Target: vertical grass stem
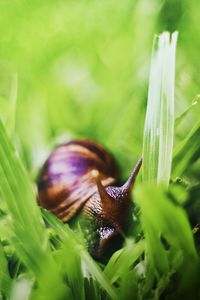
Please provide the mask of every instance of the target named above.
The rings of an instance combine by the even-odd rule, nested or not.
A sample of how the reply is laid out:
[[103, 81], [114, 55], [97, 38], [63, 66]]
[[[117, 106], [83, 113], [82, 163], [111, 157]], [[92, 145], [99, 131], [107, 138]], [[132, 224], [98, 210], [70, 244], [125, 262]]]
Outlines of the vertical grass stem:
[[143, 181], [153, 181], [162, 182], [168, 185], [170, 179], [172, 156], [174, 129], [174, 93], [175, 71], [175, 61], [176, 45], [178, 33], [174, 32], [170, 37], [170, 32], [163, 32], [162, 34], [154, 37], [151, 65], [149, 87], [147, 108], [144, 132], [143, 149]]

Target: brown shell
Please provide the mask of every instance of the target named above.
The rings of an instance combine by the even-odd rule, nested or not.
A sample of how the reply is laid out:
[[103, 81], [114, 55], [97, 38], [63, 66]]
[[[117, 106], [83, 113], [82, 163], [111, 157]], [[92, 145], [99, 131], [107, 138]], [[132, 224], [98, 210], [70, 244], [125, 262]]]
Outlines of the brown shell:
[[98, 170], [100, 179], [103, 186], [107, 186], [115, 183], [118, 179], [118, 169], [115, 161], [110, 154], [99, 145], [92, 141], [88, 140], [75, 140], [58, 146], [51, 154], [45, 163], [41, 171], [38, 181], [38, 200], [40, 205], [52, 212], [63, 221], [67, 221], [75, 215], [92, 195], [97, 191], [97, 187], [90, 173], [94, 170]]

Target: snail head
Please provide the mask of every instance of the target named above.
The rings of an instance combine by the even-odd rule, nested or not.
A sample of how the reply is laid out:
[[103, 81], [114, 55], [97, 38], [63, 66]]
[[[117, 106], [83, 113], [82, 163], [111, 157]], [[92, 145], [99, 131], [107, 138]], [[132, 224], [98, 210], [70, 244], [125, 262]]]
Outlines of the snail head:
[[127, 181], [120, 187], [116, 186], [110, 186], [104, 187], [99, 177], [99, 172], [95, 170], [92, 171], [92, 176], [95, 181], [97, 186], [98, 194], [99, 201], [96, 201], [97, 206], [94, 208], [96, 215], [97, 219], [99, 219], [101, 224], [99, 231], [100, 236], [99, 243], [99, 257], [102, 251], [105, 247], [110, 239], [117, 235], [124, 236], [123, 230], [124, 224], [127, 218], [127, 212], [131, 202], [131, 194], [134, 184], [137, 175], [139, 171], [142, 164], [142, 157], [137, 163]]

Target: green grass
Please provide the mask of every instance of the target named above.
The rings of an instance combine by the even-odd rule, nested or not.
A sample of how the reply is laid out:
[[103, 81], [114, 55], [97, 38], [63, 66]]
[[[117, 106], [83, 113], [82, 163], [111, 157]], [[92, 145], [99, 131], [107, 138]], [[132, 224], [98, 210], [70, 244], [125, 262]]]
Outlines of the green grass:
[[155, 181], [164, 183], [168, 186], [170, 178], [173, 147], [174, 131], [174, 89], [175, 67], [175, 56], [176, 48], [177, 32], [173, 33], [171, 38], [169, 32], [165, 32], [155, 38], [153, 47], [151, 71], [150, 76], [147, 109], [144, 131], [143, 152], [144, 163], [143, 164], [143, 177], [144, 181]]
[[[200, 221], [200, 172], [199, 71], [200, 67], [199, 52], [200, 46], [199, 1], [166, 0], [116, 1], [112, 0], [92, 1], [81, 0], [75, 1], [14, 1], [0, 2], [0, 194], [0, 299], [23, 300], [27, 299], [40, 300], [74, 299], [89, 300], [112, 299], [116, 300], [143, 299], [200, 299], [200, 290], [198, 285], [200, 244], [198, 225]], [[95, 261], [88, 253], [81, 232], [76, 232], [48, 212], [38, 207], [35, 195], [35, 184], [39, 169], [53, 147], [60, 142], [79, 137], [91, 138], [105, 145], [117, 159], [121, 170], [121, 180], [125, 180], [143, 151], [143, 169], [135, 185], [133, 196], [134, 205], [128, 230], [122, 248], [115, 252], [106, 264]], [[176, 55], [176, 36], [171, 40], [166, 30], [179, 32]], [[154, 33], [166, 32], [154, 38]], [[152, 41], [154, 46], [151, 59]]]

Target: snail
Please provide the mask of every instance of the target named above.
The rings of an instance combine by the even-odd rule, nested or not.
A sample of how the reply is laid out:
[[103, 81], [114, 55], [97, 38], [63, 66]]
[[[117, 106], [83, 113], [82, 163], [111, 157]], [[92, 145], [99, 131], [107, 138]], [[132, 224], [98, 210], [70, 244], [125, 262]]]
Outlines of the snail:
[[119, 171], [116, 163], [113, 157], [101, 146], [95, 142], [90, 140], [76, 140], [60, 145], [54, 149], [44, 164], [39, 175], [38, 182], [38, 201], [41, 206], [49, 210], [64, 222], [67, 222], [80, 213], [81, 226], [87, 241], [89, 251], [93, 257], [97, 258], [101, 256], [110, 240], [119, 235], [123, 235], [123, 230], [128, 211], [131, 201], [131, 192], [134, 182], [142, 163], [142, 159], [139, 160], [127, 181], [121, 186], [115, 186], [119, 179]]

